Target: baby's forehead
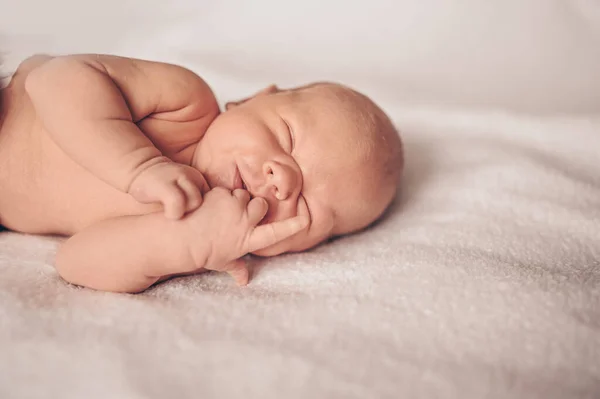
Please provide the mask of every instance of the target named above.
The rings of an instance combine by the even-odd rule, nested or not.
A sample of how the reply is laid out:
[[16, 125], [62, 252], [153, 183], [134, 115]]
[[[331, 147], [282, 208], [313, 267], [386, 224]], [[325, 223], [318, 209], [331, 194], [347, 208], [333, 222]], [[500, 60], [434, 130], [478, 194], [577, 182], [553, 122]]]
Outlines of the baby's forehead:
[[332, 180], [342, 178], [344, 174], [354, 174], [368, 166], [377, 147], [373, 133], [374, 127], [373, 116], [368, 114], [368, 109], [351, 104], [343, 96], [333, 95], [329, 91], [308, 90], [306, 96], [298, 101], [294, 101], [291, 109], [294, 113], [295, 123], [292, 127], [294, 137], [295, 147], [292, 154], [299, 164], [315, 183], [321, 182], [323, 184]]
[[292, 103], [290, 108], [295, 115], [299, 125], [298, 142], [306, 141], [308, 145], [329, 145], [332, 149], [339, 148], [341, 152], [349, 146], [356, 146], [373, 139], [369, 131], [373, 129], [373, 124], [374, 117], [367, 107], [361, 107], [357, 101], [328, 93], [314, 90], [315, 92], [309, 91], [307, 95]]

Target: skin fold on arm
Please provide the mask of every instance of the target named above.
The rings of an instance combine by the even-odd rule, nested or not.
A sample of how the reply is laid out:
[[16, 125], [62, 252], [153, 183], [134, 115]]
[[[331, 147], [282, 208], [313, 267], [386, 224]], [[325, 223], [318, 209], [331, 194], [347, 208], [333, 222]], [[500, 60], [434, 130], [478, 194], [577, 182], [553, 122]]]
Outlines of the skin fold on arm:
[[[199, 77], [187, 69], [174, 65], [102, 55], [76, 55], [52, 58], [30, 72], [25, 82], [25, 87], [41, 123], [55, 143], [72, 159], [95, 176], [119, 190], [131, 194], [140, 202], [161, 202], [176, 209], [167, 211], [173, 218], [181, 217], [184, 211], [194, 209], [200, 204], [200, 189], [205, 183], [200, 173], [186, 165], [171, 163], [180, 153], [200, 139], [208, 126], [218, 113], [216, 101], [208, 85]], [[186, 200], [177, 198], [179, 191], [183, 191], [193, 204], [180, 204]], [[179, 188], [165, 184], [169, 179], [180, 184]]]

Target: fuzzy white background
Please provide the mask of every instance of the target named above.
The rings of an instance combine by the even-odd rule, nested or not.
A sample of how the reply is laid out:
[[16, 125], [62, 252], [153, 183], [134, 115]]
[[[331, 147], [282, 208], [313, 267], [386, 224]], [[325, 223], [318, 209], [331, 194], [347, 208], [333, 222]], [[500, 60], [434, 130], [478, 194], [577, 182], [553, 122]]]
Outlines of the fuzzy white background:
[[247, 95], [270, 83], [288, 86], [326, 78], [352, 85], [381, 103], [401, 130], [406, 144], [407, 162], [402, 191], [386, 218], [372, 229], [301, 254], [255, 262], [255, 279], [241, 290], [224, 276], [210, 274], [173, 280], [138, 296], [108, 294], [72, 287], [59, 280], [51, 265], [58, 240], [0, 232], [0, 397], [5, 398], [525, 398], [596, 398], [600, 396], [600, 2], [596, 0], [552, 0], [242, 1], [82, 1], [0, 0], [0, 45], [8, 72], [30, 53], [104, 52], [185, 64], [207, 79], [222, 102]]

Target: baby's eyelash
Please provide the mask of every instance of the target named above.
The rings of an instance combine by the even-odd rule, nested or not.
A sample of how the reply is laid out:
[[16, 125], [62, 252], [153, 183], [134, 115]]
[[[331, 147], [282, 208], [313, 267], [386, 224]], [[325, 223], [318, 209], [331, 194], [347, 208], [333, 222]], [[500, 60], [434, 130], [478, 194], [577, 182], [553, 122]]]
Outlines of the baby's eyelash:
[[308, 202], [304, 196], [305, 195], [300, 194], [304, 202], [308, 216], [310, 222], [309, 227], [312, 226], [312, 219], [313, 221], [312, 214], [310, 208], [308, 204]]
[[283, 120], [287, 127], [290, 135], [291, 147], [291, 152], [294, 150], [295, 146], [295, 138], [294, 133], [289, 123], [284, 119]]

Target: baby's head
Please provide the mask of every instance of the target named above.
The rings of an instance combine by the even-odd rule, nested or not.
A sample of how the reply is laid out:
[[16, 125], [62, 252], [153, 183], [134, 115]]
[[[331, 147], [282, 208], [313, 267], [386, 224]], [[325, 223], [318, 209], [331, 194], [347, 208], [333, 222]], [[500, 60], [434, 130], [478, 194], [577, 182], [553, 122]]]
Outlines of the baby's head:
[[365, 96], [341, 85], [329, 83], [318, 83], [284, 91], [272, 86], [245, 100], [227, 105], [226, 110], [215, 119], [198, 145], [194, 158], [194, 165], [203, 173], [211, 187], [246, 188], [252, 195], [265, 198], [270, 207], [261, 224], [299, 215], [308, 215], [310, 222], [308, 227], [294, 236], [254, 254], [265, 256], [308, 249], [330, 238], [358, 231], [368, 226], [380, 217], [395, 197], [403, 167], [402, 141], [392, 123], [382, 110]]

